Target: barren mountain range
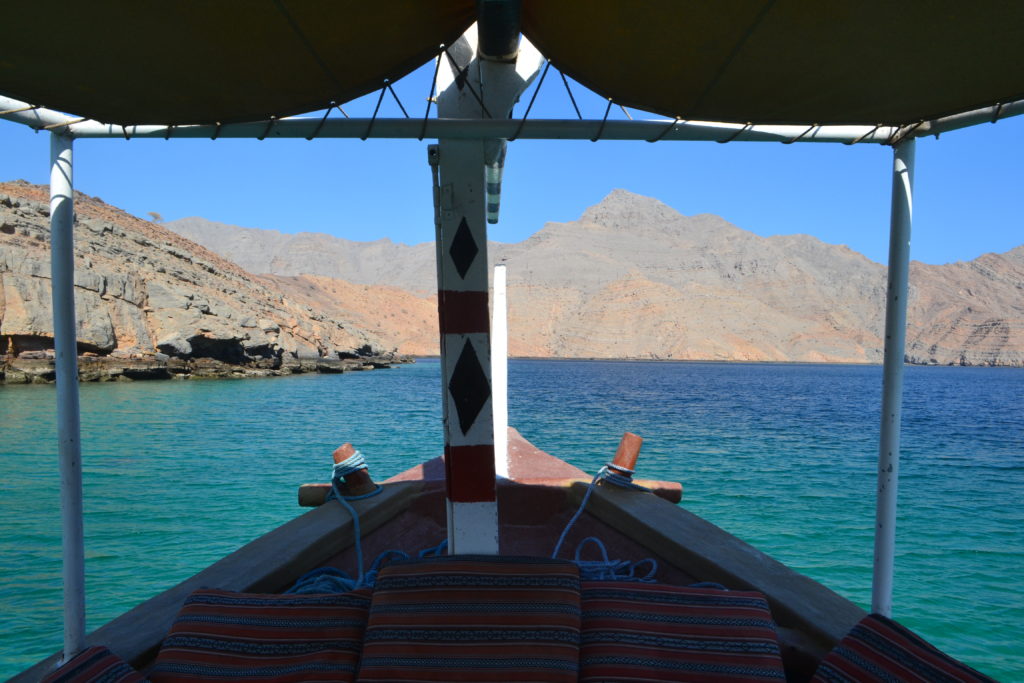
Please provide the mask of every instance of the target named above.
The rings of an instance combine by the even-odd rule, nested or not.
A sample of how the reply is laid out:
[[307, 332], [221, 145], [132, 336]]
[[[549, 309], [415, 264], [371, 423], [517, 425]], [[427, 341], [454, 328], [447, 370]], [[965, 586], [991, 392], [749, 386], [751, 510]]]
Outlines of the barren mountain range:
[[[838, 362], [881, 362], [883, 317], [886, 268], [843, 246], [831, 245], [805, 234], [762, 238], [712, 215], [684, 216], [659, 201], [617, 189], [573, 222], [548, 224], [530, 238], [518, 244], [490, 243], [490, 259], [508, 263], [510, 353], [516, 356]], [[252, 271], [271, 274], [274, 284], [308, 306], [348, 316], [404, 353], [437, 354], [434, 244], [408, 246], [388, 241], [354, 242], [314, 233], [293, 234], [224, 225], [190, 217], [166, 226]], [[1004, 254], [986, 254], [972, 261], [943, 265], [912, 263], [907, 358], [912, 363], [1024, 366], [1024, 245]]]
[[[370, 367], [398, 354], [428, 355], [438, 353], [434, 244], [404, 245], [388, 241], [352, 242], [314, 233], [287, 234], [186, 219], [161, 225], [135, 218], [95, 198], [76, 196], [76, 301], [83, 377], [109, 379], [235, 373], [275, 374], [316, 369], [332, 371]], [[881, 362], [885, 269], [856, 252], [803, 235], [761, 238], [712, 215], [685, 216], [656, 200], [616, 189], [574, 222], [548, 224], [523, 243], [489, 245], [490, 259], [508, 264], [510, 352], [515, 356], [837, 362]], [[912, 264], [907, 359], [915, 363], [1024, 366], [1024, 245], [1005, 253], [942, 266]], [[0, 381], [52, 380], [52, 329], [50, 302], [48, 190], [20, 182], [0, 183]], [[101, 360], [115, 370], [94, 370]]]

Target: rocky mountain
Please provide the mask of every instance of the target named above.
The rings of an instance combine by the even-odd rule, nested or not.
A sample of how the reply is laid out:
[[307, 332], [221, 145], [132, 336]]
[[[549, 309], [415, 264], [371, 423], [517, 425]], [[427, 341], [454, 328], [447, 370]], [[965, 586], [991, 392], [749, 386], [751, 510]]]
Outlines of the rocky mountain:
[[[881, 362], [886, 268], [845, 247], [827, 244], [807, 234], [762, 238], [712, 215], [685, 216], [656, 200], [617, 189], [573, 223], [550, 223], [521, 244], [490, 244], [490, 258], [509, 265], [510, 353], [522, 356], [836, 362]], [[256, 270], [285, 275], [307, 273], [304, 302], [315, 309], [337, 295], [354, 302], [345, 285], [329, 278], [394, 288], [386, 300], [406, 294], [397, 308], [384, 305], [373, 287], [361, 290], [367, 305], [361, 321], [404, 352], [437, 352], [434, 300], [424, 293], [434, 290], [433, 244], [397, 245], [385, 240], [363, 244], [310, 233], [290, 235], [187, 219], [167, 224], [198, 242]], [[1024, 365], [1024, 246], [1002, 255], [988, 254], [969, 262], [941, 266], [912, 263], [907, 358], [914, 363]]]
[[358, 242], [336, 238], [326, 234], [305, 232], [286, 234], [276, 231], [232, 226], [196, 217], [189, 217], [165, 223], [167, 228], [220, 254], [252, 273], [283, 275], [287, 276], [312, 275], [340, 278], [355, 284], [375, 285], [383, 284], [396, 286], [409, 291], [431, 293], [436, 289], [433, 242], [412, 246], [397, 244], [386, 238], [370, 242]]
[[[83, 377], [95, 379], [200, 374], [274, 374], [317, 369], [339, 371], [383, 362], [378, 356], [386, 345], [378, 336], [353, 323], [339, 307], [329, 314], [290, 297], [268, 280], [260, 279], [207, 249], [153, 223], [137, 219], [95, 198], [76, 193], [75, 211], [76, 310]], [[50, 284], [48, 189], [20, 182], [0, 183], [0, 380], [17, 381], [52, 378], [53, 337]]]

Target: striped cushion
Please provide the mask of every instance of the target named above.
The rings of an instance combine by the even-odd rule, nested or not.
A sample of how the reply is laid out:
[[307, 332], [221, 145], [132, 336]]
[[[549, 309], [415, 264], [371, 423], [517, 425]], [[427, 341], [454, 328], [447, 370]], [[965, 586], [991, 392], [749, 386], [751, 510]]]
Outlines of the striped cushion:
[[746, 681], [785, 680], [775, 628], [766, 599], [761, 593], [622, 582], [584, 582], [582, 588], [583, 619], [580, 681], [607, 682], [632, 681]]
[[945, 683], [987, 681], [991, 679], [944, 654], [901, 625], [881, 615], [871, 614], [858, 623], [822, 661], [812, 681], [826, 683], [838, 682], [849, 683], [898, 681], [908, 683]]
[[511, 681], [552, 683], [577, 680], [580, 630], [579, 575], [576, 565], [556, 560], [474, 556], [456, 556], [391, 565], [380, 572], [372, 598], [359, 677], [359, 681]]
[[112, 683], [131, 683], [145, 681], [144, 677], [105, 647], [101, 646], [92, 646], [81, 652], [52, 673], [42, 679], [42, 683], [91, 683], [95, 682]]
[[186, 600], [161, 648], [150, 678], [153, 682], [215, 680], [332, 681], [353, 681], [356, 671], [369, 602], [369, 591], [357, 591], [341, 594], [275, 595], [235, 593], [217, 590], [199, 590]]

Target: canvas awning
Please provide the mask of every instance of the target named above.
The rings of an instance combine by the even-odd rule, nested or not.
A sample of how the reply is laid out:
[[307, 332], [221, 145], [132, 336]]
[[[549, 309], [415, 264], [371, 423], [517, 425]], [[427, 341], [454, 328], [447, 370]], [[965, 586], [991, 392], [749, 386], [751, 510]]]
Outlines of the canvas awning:
[[[1024, 3], [1013, 0], [967, 3], [957, 0], [834, 0], [643, 0], [523, 0], [522, 30], [559, 69], [617, 103], [683, 119], [747, 123], [906, 124], [1024, 98]], [[0, 94], [104, 122], [123, 124], [231, 123], [313, 111], [363, 95], [417, 67], [469, 27], [476, 15], [475, 0], [306, 0], [232, 0], [144, 3], [105, 1], [47, 4], [47, 19], [31, 3], [14, 3], [4, 9], [6, 34], [0, 61]]]
[[435, 56], [441, 43], [451, 44], [476, 20], [474, 0], [214, 0], [176, 0], [172, 2], [134, 2], [122, 0], [100, 0], [95, 2], [9, 3], [3, 10], [5, 33], [0, 59], [0, 94], [108, 123], [129, 124], [225, 123], [268, 119], [323, 109], [333, 102], [342, 103], [380, 88], [385, 79], [396, 80]]

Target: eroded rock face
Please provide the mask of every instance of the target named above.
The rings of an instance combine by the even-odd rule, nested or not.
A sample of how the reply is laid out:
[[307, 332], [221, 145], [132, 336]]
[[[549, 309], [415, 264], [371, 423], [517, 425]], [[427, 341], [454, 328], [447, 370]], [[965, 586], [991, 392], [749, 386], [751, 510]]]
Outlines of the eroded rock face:
[[[521, 244], [489, 244], [489, 259], [508, 261], [510, 353], [518, 356], [878, 363], [882, 361], [886, 268], [843, 246], [827, 244], [805, 234], [762, 238], [711, 215], [685, 216], [657, 200], [617, 189], [575, 221], [549, 224]], [[385, 241], [359, 243], [306, 233], [291, 235], [188, 219], [168, 225], [227, 257], [242, 259], [289, 293], [289, 297], [320, 310], [332, 311], [343, 300], [350, 316], [403, 353], [434, 354], [438, 353], [433, 245], [402, 246]], [[916, 363], [984, 365], [1024, 365], [1024, 246], [1003, 255], [988, 254], [968, 263], [912, 266], [906, 359]]]
[[[134, 361], [134, 366], [114, 371], [114, 377], [156, 377], [195, 372], [199, 360], [261, 370], [298, 369], [323, 360], [328, 362], [367, 346], [377, 351], [383, 346], [377, 337], [352, 324], [337, 307], [329, 318], [306, 305], [293, 302], [270, 283], [249, 274], [236, 265], [158, 225], [131, 216], [94, 198], [75, 194], [75, 296], [79, 353], [106, 360], [83, 362], [83, 375], [102, 373], [119, 357]], [[45, 369], [10, 370], [12, 360], [53, 348], [49, 238], [48, 189], [20, 182], [0, 183], [0, 353], [7, 357], [7, 381], [50, 381]], [[19, 360], [47, 364], [47, 359], [26, 357]]]

